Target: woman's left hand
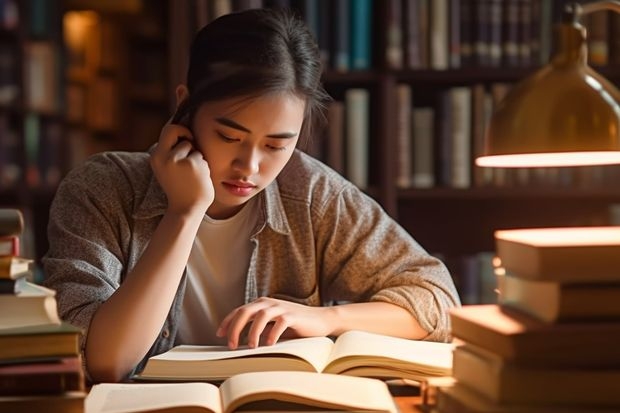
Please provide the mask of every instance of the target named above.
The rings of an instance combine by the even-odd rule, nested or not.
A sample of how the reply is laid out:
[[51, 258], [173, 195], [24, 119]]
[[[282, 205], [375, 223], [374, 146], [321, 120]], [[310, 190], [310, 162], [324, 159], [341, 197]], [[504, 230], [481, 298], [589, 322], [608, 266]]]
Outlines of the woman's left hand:
[[315, 307], [267, 297], [261, 297], [255, 301], [239, 307], [227, 315], [221, 323], [217, 331], [219, 337], [228, 337], [228, 347], [235, 350], [238, 346], [241, 334], [245, 327], [249, 325], [247, 337], [249, 347], [254, 348], [261, 344], [270, 345], [275, 343], [282, 337], [301, 337], [326, 336], [332, 333], [333, 316], [331, 307]]

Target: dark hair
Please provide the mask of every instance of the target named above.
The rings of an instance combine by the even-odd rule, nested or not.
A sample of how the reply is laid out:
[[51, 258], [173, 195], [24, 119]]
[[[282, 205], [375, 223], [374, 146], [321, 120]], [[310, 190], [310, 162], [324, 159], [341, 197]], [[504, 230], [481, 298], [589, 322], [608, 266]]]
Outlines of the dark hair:
[[305, 115], [300, 137], [302, 143], [310, 137], [312, 126], [324, 120], [324, 104], [329, 98], [321, 84], [322, 67], [318, 48], [306, 24], [287, 10], [275, 9], [252, 9], [221, 16], [205, 26], [197, 33], [192, 43], [187, 78], [189, 98], [178, 111], [191, 116], [203, 102], [244, 96], [254, 97], [270, 93], [288, 92], [302, 98], [306, 103]]

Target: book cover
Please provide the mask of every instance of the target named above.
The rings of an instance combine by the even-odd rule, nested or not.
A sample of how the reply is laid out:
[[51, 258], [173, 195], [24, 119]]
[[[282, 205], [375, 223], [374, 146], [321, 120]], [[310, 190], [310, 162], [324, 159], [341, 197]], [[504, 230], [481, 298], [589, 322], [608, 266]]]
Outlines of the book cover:
[[278, 342], [272, 346], [263, 346], [252, 349], [246, 347], [231, 351], [226, 346], [193, 346], [183, 345], [175, 347], [167, 352], [151, 357], [147, 362], [143, 371], [135, 377], [139, 380], [223, 380], [237, 374], [254, 371], [296, 371], [319, 372], [345, 375], [390, 378], [407, 378], [415, 380], [422, 380], [426, 378], [447, 376], [451, 373], [452, 353], [452, 345], [448, 343], [440, 343], [409, 340], [358, 331], [350, 331], [343, 334], [334, 342], [326, 337], [310, 337]]
[[20, 252], [19, 246], [20, 246], [19, 240], [19, 236], [0, 236], [0, 256], [18, 256]]
[[23, 363], [0, 364], [0, 396], [46, 394], [59, 394], [68, 391], [82, 391], [85, 389], [81, 358], [74, 355], [74, 357], [65, 357], [47, 361]]
[[50, 324], [22, 327], [4, 329], [0, 329], [0, 362], [21, 362], [48, 359], [51, 357], [72, 356], [76, 356], [80, 354], [79, 349], [79, 338], [82, 330], [70, 324], [64, 322], [60, 324]]
[[96, 413], [113, 412], [117, 413], [174, 411], [179, 413], [190, 412], [231, 413], [237, 411], [312, 411], [320, 410], [341, 411], [388, 412], [396, 413], [397, 409], [385, 383], [374, 379], [303, 372], [256, 372], [236, 375], [223, 382], [219, 388], [211, 383], [152, 383], [146, 384], [104, 383], [93, 386], [85, 400], [85, 413]]
[[511, 362], [532, 366], [541, 365], [549, 366], [596, 367], [620, 367], [620, 354], [617, 350], [616, 340], [620, 340], [620, 322], [610, 322], [594, 321], [586, 323], [578, 322], [551, 324], [543, 322], [519, 312], [495, 305], [471, 305], [451, 310], [450, 314], [453, 336], [491, 352]]
[[23, 215], [20, 210], [11, 208], [0, 208], [0, 236], [15, 236], [19, 235], [23, 232], [24, 228], [24, 220]]
[[501, 266], [515, 276], [533, 280], [562, 282], [567, 283], [620, 282], [620, 226], [610, 226], [606, 227], [577, 227], [500, 230], [495, 232], [495, 238], [497, 254], [501, 261]]
[[24, 395], [0, 396], [0, 411], [4, 412], [19, 413], [31, 413], [35, 412], [56, 413], [83, 413], [84, 405], [84, 400], [86, 396], [86, 392], [82, 391], [68, 391], [60, 394], [38, 395]]

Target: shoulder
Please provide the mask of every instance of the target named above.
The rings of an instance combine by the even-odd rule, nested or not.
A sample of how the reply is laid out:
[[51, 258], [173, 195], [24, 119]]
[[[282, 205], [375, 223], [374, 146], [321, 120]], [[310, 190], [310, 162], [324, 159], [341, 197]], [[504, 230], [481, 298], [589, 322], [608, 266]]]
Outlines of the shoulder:
[[148, 153], [140, 152], [103, 152], [92, 156], [82, 163], [71, 170], [63, 180], [58, 190], [58, 195], [72, 194], [77, 197], [102, 200], [109, 199], [122, 199], [129, 202], [137, 198], [146, 191], [153, 176], [149, 161], [150, 157]]
[[152, 174], [150, 166], [148, 153], [138, 152], [103, 152], [92, 156], [69, 172], [64, 181], [72, 183], [90, 186], [91, 185], [109, 186], [125, 182], [130, 183], [135, 183], [143, 182], [146, 184], [150, 181]]

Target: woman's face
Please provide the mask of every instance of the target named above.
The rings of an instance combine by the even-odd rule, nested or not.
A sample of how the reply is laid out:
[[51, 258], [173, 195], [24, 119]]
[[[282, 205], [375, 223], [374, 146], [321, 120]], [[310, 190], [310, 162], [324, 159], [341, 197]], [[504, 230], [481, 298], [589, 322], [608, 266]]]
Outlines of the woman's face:
[[282, 170], [292, 155], [299, 137], [304, 117], [305, 101], [291, 94], [275, 94], [251, 99], [231, 99], [201, 104], [194, 118], [193, 133], [198, 145], [209, 165], [211, 178], [215, 189], [215, 199], [207, 212], [210, 217], [220, 219], [231, 217], [239, 211], [246, 202], [270, 184]]

